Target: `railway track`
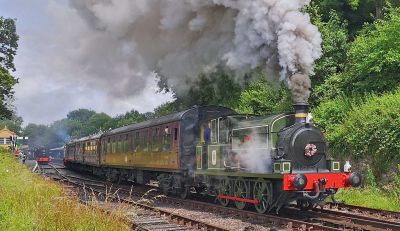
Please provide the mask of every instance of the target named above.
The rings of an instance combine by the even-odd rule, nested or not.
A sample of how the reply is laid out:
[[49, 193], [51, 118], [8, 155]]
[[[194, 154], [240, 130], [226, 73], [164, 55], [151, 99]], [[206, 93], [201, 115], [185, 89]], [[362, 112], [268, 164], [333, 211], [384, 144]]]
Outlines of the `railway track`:
[[[224, 231], [230, 231], [227, 229], [193, 219], [193, 218], [175, 214], [172, 212], [153, 207], [145, 204], [133, 201], [130, 197], [126, 198], [121, 197], [111, 191], [107, 191], [108, 184], [99, 185], [98, 182], [92, 180], [86, 181], [86, 179], [75, 176], [67, 176], [61, 173], [54, 165], [53, 168], [57, 173], [60, 176], [69, 183], [81, 188], [90, 187], [91, 192], [95, 192], [117, 201], [129, 204], [141, 209], [140, 215], [130, 219], [130, 221], [134, 230], [152, 231], [157, 230], [201, 230]], [[87, 202], [90, 198], [86, 198], [81, 202]], [[107, 188], [104, 190], [98, 188]], [[72, 177], [75, 180], [71, 180]]]
[[371, 216], [364, 216], [352, 213], [349, 213], [331, 210], [321, 210], [303, 211], [296, 208], [286, 208], [285, 212], [290, 215], [295, 215], [305, 216], [309, 220], [313, 222], [318, 222], [324, 224], [333, 226], [338, 228], [342, 230], [374, 230], [378, 231], [391, 230], [400, 230], [400, 223], [398, 222], [385, 220], [381, 219]]
[[324, 208], [327, 209], [340, 211], [344, 212], [362, 214], [362, 215], [378, 217], [384, 219], [388, 219], [392, 221], [399, 221], [400, 223], [400, 212], [397, 212], [384, 210], [369, 208], [358, 206], [350, 205], [342, 203], [334, 203], [330, 202], [326, 204]]
[[[158, 217], [153, 220], [149, 220], [157, 226], [157, 219], [163, 216], [175, 220], [175, 223], [187, 224], [193, 227], [201, 227], [207, 230], [232, 230], [232, 229], [221, 227], [216, 227], [210, 224], [199, 223], [194, 219], [189, 217], [182, 218], [173, 212], [179, 207], [194, 210], [211, 212], [227, 218], [233, 217], [252, 224], [267, 227], [274, 227], [278, 229], [295, 230], [372, 230], [376, 231], [391, 230], [400, 230], [400, 222], [393, 220], [400, 217], [399, 213], [386, 211], [369, 209], [355, 206], [327, 204], [324, 210], [303, 211], [293, 208], [288, 208], [279, 216], [267, 214], [260, 214], [256, 212], [221, 206], [205, 202], [200, 202], [196, 200], [184, 200], [173, 197], [166, 197], [159, 200], [152, 206], [139, 203], [124, 199], [122, 198], [131, 197], [140, 198], [148, 189], [138, 191], [137, 187], [134, 192], [125, 186], [120, 186], [117, 194], [120, 201], [133, 204], [136, 206], [141, 206], [144, 210], [156, 212]], [[77, 180], [85, 181], [86, 188], [89, 186], [94, 188], [98, 187], [101, 182], [106, 188], [111, 186], [101, 181], [79, 179], [79, 177], [71, 177]], [[378, 213], [384, 216], [392, 218], [391, 220], [379, 218]], [[358, 210], [358, 213], [350, 212]]]

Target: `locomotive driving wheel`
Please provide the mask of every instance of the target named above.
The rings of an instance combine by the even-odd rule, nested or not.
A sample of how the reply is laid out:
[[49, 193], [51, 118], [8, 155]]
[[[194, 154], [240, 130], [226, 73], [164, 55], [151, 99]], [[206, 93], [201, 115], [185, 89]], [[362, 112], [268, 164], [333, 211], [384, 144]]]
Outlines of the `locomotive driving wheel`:
[[[234, 186], [234, 196], [238, 198], [247, 199], [248, 199], [249, 193], [250, 193], [249, 186], [245, 181], [245, 180], [240, 178], [236, 180]], [[244, 209], [246, 206], [246, 202], [239, 201], [235, 201], [235, 206], [239, 209]]]
[[[217, 195], [221, 195], [230, 196], [232, 191], [232, 186], [229, 179], [221, 179], [219, 182], [218, 190], [217, 191]], [[219, 203], [223, 206], [228, 206], [230, 201], [229, 199], [219, 198], [218, 199]]]
[[254, 205], [257, 212], [260, 213], [264, 213], [268, 210], [272, 200], [272, 193], [269, 182], [261, 180], [255, 182], [253, 190], [253, 199], [258, 201], [259, 203]]
[[179, 195], [181, 199], [187, 199], [189, 197], [190, 193], [190, 188], [189, 186], [185, 186], [181, 189], [180, 190]]

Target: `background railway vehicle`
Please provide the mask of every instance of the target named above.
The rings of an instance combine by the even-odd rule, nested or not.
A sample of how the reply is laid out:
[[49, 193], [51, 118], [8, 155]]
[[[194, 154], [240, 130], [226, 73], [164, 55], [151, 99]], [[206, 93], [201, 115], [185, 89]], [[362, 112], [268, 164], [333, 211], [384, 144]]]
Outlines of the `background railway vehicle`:
[[35, 147], [30, 151], [31, 155], [31, 159], [35, 160], [39, 163], [37, 164], [46, 164], [50, 162], [49, 154], [48, 150], [44, 147]]
[[63, 162], [64, 154], [64, 147], [57, 147], [59, 148], [55, 148], [49, 149], [49, 157], [50, 157], [52, 162], [57, 162], [61, 163]]
[[67, 167], [73, 167], [78, 170], [93, 173], [93, 170], [98, 168], [90, 168], [93, 167], [100, 167], [100, 151], [99, 153], [100, 138], [102, 133], [100, 133], [85, 137], [79, 139], [73, 140], [65, 146], [64, 157], [64, 165]]
[[[307, 104], [294, 104], [295, 112], [262, 117], [237, 114], [229, 108], [214, 106], [197, 107], [181, 112], [108, 131], [96, 137], [87, 137], [67, 144], [65, 160], [66, 166], [85, 170], [113, 181], [124, 180], [146, 185], [151, 180], [158, 180], [160, 189], [164, 192], [179, 195], [184, 198], [193, 193], [215, 196], [224, 207], [233, 202], [238, 209], [243, 209], [252, 204], [258, 212], [262, 213], [274, 209], [278, 210], [283, 206], [295, 200], [301, 208], [306, 209], [322, 203], [327, 196], [335, 194], [339, 188], [360, 186], [361, 175], [348, 171], [344, 172], [340, 163], [328, 156], [327, 143], [321, 131], [312, 124]], [[91, 161], [86, 160], [85, 145], [89, 142], [98, 142]]]

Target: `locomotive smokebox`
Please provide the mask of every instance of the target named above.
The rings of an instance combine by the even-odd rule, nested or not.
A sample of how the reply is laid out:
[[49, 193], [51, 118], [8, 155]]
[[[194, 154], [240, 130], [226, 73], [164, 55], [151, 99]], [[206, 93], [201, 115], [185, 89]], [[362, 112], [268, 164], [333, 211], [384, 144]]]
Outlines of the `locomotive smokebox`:
[[293, 105], [295, 112], [295, 123], [306, 123], [306, 119], [308, 115], [309, 104], [305, 103], [294, 103]]

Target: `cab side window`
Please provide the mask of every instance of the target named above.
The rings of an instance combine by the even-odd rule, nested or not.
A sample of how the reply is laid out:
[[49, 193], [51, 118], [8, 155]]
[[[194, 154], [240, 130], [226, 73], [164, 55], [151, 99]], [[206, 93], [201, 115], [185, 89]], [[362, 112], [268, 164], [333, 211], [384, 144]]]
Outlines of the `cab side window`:
[[218, 120], [214, 119], [212, 120], [211, 121], [211, 143], [218, 143], [218, 128], [217, 121]]
[[229, 134], [228, 136], [229, 131], [227, 126], [227, 122], [226, 119], [222, 118], [218, 118], [218, 122], [219, 128], [218, 132], [219, 134], [219, 142], [222, 143], [228, 143], [229, 141]]

